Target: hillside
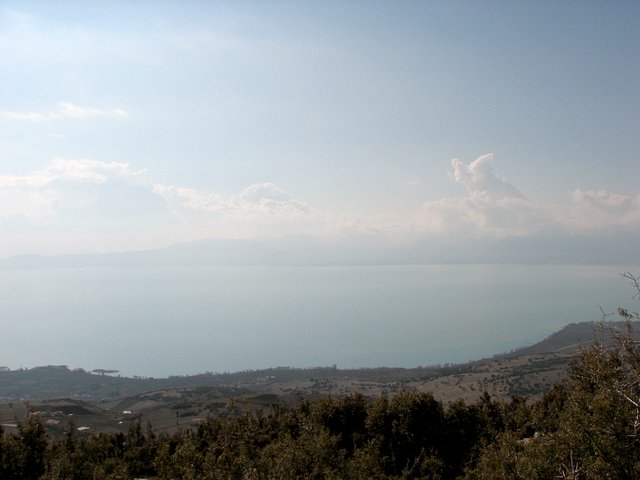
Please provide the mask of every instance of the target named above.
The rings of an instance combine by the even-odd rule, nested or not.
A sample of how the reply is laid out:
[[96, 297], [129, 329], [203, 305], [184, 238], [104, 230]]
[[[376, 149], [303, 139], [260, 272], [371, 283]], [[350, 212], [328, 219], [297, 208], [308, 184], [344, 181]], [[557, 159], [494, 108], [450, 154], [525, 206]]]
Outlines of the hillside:
[[[463, 364], [412, 368], [383, 368], [346, 370], [329, 367], [308, 369], [278, 368], [222, 374], [207, 374], [156, 379], [134, 378], [93, 374], [80, 369], [71, 371], [64, 366], [49, 366], [17, 371], [0, 371], [0, 422], [8, 429], [14, 428], [16, 418], [21, 418], [29, 411], [39, 411], [52, 433], [61, 433], [71, 415], [79, 425], [91, 431], [126, 431], [131, 422], [142, 419], [151, 421], [155, 429], [172, 431], [178, 428], [193, 426], [207, 416], [221, 416], [231, 408], [268, 409], [275, 404], [295, 405], [304, 399], [360, 393], [367, 397], [390, 396], [407, 389], [433, 393], [434, 397], [447, 403], [460, 398], [469, 402], [477, 401], [485, 391], [498, 400], [508, 400], [515, 394], [532, 400], [566, 377], [570, 363], [581, 347], [587, 345], [600, 331], [594, 323], [579, 323], [569, 325], [533, 345], [489, 358]], [[626, 325], [622, 322], [608, 323], [605, 332], [620, 330]], [[610, 342], [610, 333], [605, 333], [603, 339]]]
[[517, 355], [555, 353], [563, 352], [566, 353], [575, 353], [585, 346], [595, 341], [606, 344], [612, 342], [612, 333], [615, 332], [623, 333], [626, 328], [626, 322], [609, 322], [605, 324], [607, 328], [601, 328], [600, 324], [589, 322], [583, 322], [581, 323], [573, 323], [568, 325], [539, 342], [533, 345], [515, 350], [509, 355]]
[[[439, 379], [455, 378], [473, 373], [481, 384], [491, 385], [496, 382], [495, 370], [521, 378], [533, 372], [561, 368], [585, 345], [590, 343], [595, 336], [602, 335], [605, 343], [611, 340], [609, 331], [624, 329], [624, 322], [610, 322], [605, 333], [598, 333], [597, 324], [585, 322], [571, 324], [533, 345], [497, 355], [492, 358], [454, 365], [402, 368], [339, 369], [335, 367], [323, 367], [302, 369], [282, 367], [260, 370], [218, 374], [207, 373], [189, 376], [174, 376], [166, 378], [134, 378], [105, 374], [96, 374], [80, 369], [71, 370], [64, 366], [45, 366], [28, 369], [0, 371], [0, 402], [33, 401], [56, 398], [71, 398], [91, 402], [101, 402], [121, 399], [160, 389], [208, 387], [236, 389], [238, 393], [253, 392], [280, 394], [303, 394], [346, 393], [356, 390], [369, 394], [388, 393], [408, 385], [416, 386]], [[535, 394], [535, 388], [526, 388], [526, 393]], [[508, 390], [505, 395], [524, 392]]]

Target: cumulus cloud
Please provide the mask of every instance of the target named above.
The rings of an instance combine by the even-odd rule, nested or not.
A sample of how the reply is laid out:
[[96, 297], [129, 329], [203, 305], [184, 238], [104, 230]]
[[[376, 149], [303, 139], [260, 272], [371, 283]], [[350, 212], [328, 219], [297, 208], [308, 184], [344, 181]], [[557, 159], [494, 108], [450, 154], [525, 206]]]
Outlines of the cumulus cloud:
[[76, 215], [83, 214], [97, 222], [103, 222], [114, 210], [114, 206], [119, 206], [118, 211], [120, 215], [149, 214], [151, 210], [159, 211], [163, 203], [162, 198], [145, 186], [150, 185], [150, 180], [144, 170], [133, 170], [127, 163], [109, 162], [87, 159], [55, 158], [43, 169], [23, 175], [0, 175], [0, 197], [3, 201], [0, 207], [0, 216], [5, 218], [19, 216], [34, 220], [40, 220], [52, 217], [63, 219], [72, 213]]
[[303, 212], [309, 208], [302, 202], [292, 199], [286, 191], [271, 183], [258, 183], [243, 190], [238, 196], [225, 199], [219, 195], [211, 193], [202, 193], [194, 189], [169, 185], [157, 184], [153, 186], [154, 191], [163, 196], [175, 212], [181, 212], [190, 211], [196, 213], [249, 212], [253, 211], [274, 212], [285, 210], [297, 210]]
[[533, 203], [517, 188], [496, 174], [493, 168], [493, 154], [485, 154], [467, 164], [457, 158], [451, 161], [452, 170], [448, 173], [451, 179], [464, 186], [467, 191], [467, 196], [453, 197], [428, 201], [409, 217], [413, 231], [426, 235], [438, 234], [475, 235], [487, 235], [497, 237], [530, 235], [551, 220], [544, 208]]
[[118, 179], [141, 179], [149, 181], [146, 170], [135, 170], [131, 169], [128, 163], [112, 162], [106, 162], [90, 159], [76, 159], [56, 158], [50, 162], [46, 169], [39, 173], [55, 180], [62, 180], [78, 182], [104, 183], [110, 180]]
[[157, 184], [153, 186], [154, 191], [163, 196], [174, 212], [179, 214], [188, 212], [195, 213], [225, 213], [233, 215], [245, 215], [254, 213], [275, 214], [286, 212], [303, 214], [309, 212], [307, 204], [291, 198], [289, 194], [284, 190], [272, 183], [258, 183], [248, 187], [237, 196], [226, 199], [219, 195], [211, 193], [202, 193], [194, 189], [169, 185]]
[[95, 117], [126, 117], [129, 115], [127, 111], [121, 108], [100, 108], [81, 106], [66, 102], [60, 102], [57, 109], [45, 112], [24, 112], [0, 111], [0, 119], [33, 122], [42, 122], [50, 120], [55, 120], [67, 118], [80, 119]]
[[305, 202], [294, 199], [283, 189], [272, 183], [266, 182], [249, 186], [237, 195], [226, 198], [213, 193], [201, 192], [195, 189], [169, 185], [155, 184], [152, 189], [164, 198], [172, 214], [181, 220], [187, 228], [200, 232], [200, 236], [212, 235], [228, 237], [249, 237], [253, 236], [274, 237], [289, 234], [302, 234], [325, 233], [333, 228], [331, 216], [312, 210]]
[[267, 182], [265, 183], [260, 183], [250, 186], [240, 193], [238, 199], [241, 204], [253, 206], [274, 211], [284, 209], [290, 211], [296, 211], [301, 213], [305, 213], [309, 211], [308, 204], [291, 198], [288, 192], [271, 183]]
[[577, 205], [588, 206], [597, 209], [612, 212], [624, 212], [629, 210], [633, 205], [633, 199], [628, 196], [610, 193], [604, 190], [597, 191], [593, 190], [586, 190], [576, 189], [572, 194], [572, 199]]
[[182, 217], [182, 212], [187, 211], [210, 213], [220, 212], [228, 208], [227, 204], [221, 196], [212, 193], [206, 194], [202, 194], [195, 189], [170, 185], [157, 184], [153, 186], [153, 191], [162, 196], [167, 202], [171, 209], [172, 213]]
[[577, 189], [571, 193], [572, 204], [562, 210], [566, 223], [575, 229], [588, 230], [600, 229], [615, 226], [640, 226], [640, 196], [635, 197], [612, 193], [602, 190], [587, 190]]
[[35, 189], [33, 184], [29, 185], [30, 181], [22, 181], [0, 177], [0, 220], [8, 221], [9, 220], [15, 221], [19, 219], [34, 220], [47, 218], [53, 215], [53, 197], [51, 193], [45, 190]]
[[272, 183], [259, 183], [246, 188], [239, 196], [241, 201], [253, 204], [268, 204], [277, 205], [289, 201], [289, 194]]
[[412, 220], [415, 229], [426, 234], [448, 234], [490, 236], [497, 238], [516, 236], [530, 236], [545, 232], [569, 231], [575, 233], [606, 229], [612, 226], [640, 226], [640, 196], [635, 198], [605, 191], [575, 189], [571, 195], [571, 203], [563, 205], [541, 204], [531, 201], [515, 186], [497, 174], [493, 168], [493, 154], [486, 154], [467, 164], [457, 159], [451, 160], [452, 170], [449, 174], [452, 179], [466, 188], [468, 195], [464, 197], [453, 197], [425, 202]]
[[264, 182], [251, 185], [235, 195], [225, 196], [184, 186], [154, 183], [149, 171], [132, 168], [128, 163], [83, 159], [55, 158], [43, 168], [24, 175], [0, 175], [0, 237], [6, 244], [11, 233], [20, 230], [26, 238], [38, 238], [25, 232], [46, 233], [46, 238], [52, 238], [52, 232], [70, 242], [95, 234], [93, 241], [103, 240], [110, 245], [131, 245], [151, 247], [182, 241], [214, 237], [238, 238], [275, 237], [286, 235], [326, 235], [383, 239], [406, 244], [433, 236], [494, 239], [564, 232], [577, 233], [608, 229], [615, 225], [640, 227], [640, 199], [601, 190], [574, 190], [568, 203], [561, 205], [540, 204], [527, 199], [518, 188], [497, 175], [491, 165], [492, 155], [485, 155], [467, 164], [453, 159], [450, 177], [465, 187], [466, 195], [430, 200], [410, 211], [371, 215], [330, 214], [321, 211], [294, 197], [275, 183]]
[[496, 237], [517, 236], [529, 235], [548, 224], [551, 220], [542, 207], [537, 206], [529, 201], [511, 197], [505, 197], [496, 199], [485, 196], [475, 196], [471, 195], [467, 197], [457, 197], [425, 202], [422, 207], [414, 216], [414, 223], [416, 228], [423, 233], [444, 234], [463, 234], [488, 235]]
[[504, 179], [496, 175], [492, 165], [493, 161], [493, 154], [489, 153], [481, 156], [467, 165], [459, 159], [453, 159], [451, 163], [453, 170], [450, 175], [455, 181], [463, 185], [468, 191], [471, 197], [485, 197], [498, 199], [505, 198], [513, 198], [523, 200], [527, 200], [524, 194]]
[[88, 159], [55, 158], [42, 169], [23, 175], [0, 175], [0, 223], [15, 225], [19, 218], [36, 228], [43, 225], [62, 228], [107, 230], [120, 228], [144, 230], [149, 227], [170, 229], [183, 228], [185, 235], [238, 237], [261, 236], [278, 236], [283, 234], [316, 233], [328, 228], [329, 217], [311, 210], [307, 204], [293, 198], [283, 189], [272, 183], [259, 183], [249, 186], [237, 195], [226, 198], [215, 193], [201, 192], [192, 188], [154, 183], [146, 170], [133, 169], [129, 164]]

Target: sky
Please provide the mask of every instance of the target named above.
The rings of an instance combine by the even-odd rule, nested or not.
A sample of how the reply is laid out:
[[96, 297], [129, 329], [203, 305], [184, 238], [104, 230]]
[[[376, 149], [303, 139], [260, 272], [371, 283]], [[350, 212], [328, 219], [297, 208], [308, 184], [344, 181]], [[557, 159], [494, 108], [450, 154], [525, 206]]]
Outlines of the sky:
[[[149, 249], [207, 238], [252, 239], [285, 237], [352, 238], [404, 245], [461, 238], [489, 242], [509, 238], [546, 238], [546, 248], [553, 248], [555, 236], [569, 236], [579, 243], [624, 233], [632, 242], [640, 231], [640, 54], [640, 3], [588, 1], [242, 1], [159, 1], [61, 2], [8, 0], [0, 3], [0, 258], [24, 254], [98, 253]], [[605, 241], [593, 248], [614, 248]]]

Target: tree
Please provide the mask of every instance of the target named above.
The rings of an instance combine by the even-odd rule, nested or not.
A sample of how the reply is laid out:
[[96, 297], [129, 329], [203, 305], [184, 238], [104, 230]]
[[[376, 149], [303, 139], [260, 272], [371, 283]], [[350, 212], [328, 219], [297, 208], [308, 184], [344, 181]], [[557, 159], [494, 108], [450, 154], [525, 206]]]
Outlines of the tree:
[[18, 423], [18, 427], [20, 438], [20, 456], [23, 466], [23, 478], [30, 479], [37, 479], [44, 473], [45, 467], [45, 454], [48, 444], [48, 438], [45, 428], [37, 414], [28, 414], [26, 421]]
[[[640, 478], [640, 345], [637, 339], [639, 314], [620, 308], [616, 313], [626, 322], [626, 329], [621, 330], [606, 321], [610, 315], [603, 314], [599, 335], [592, 345], [582, 352], [572, 366], [566, 389], [554, 388], [533, 406], [532, 423], [537, 432], [533, 437], [511, 429], [498, 437], [497, 442], [487, 447], [477, 467], [469, 478], [525, 478], [533, 480], [551, 478], [580, 479], [621, 479]], [[631, 280], [638, 295], [640, 295], [640, 286], [636, 277], [625, 273], [624, 278]]]

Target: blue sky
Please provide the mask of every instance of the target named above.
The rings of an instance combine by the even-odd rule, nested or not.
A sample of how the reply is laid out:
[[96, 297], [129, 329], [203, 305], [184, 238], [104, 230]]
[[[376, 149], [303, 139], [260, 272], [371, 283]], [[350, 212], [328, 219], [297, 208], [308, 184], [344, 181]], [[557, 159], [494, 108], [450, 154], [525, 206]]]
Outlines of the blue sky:
[[0, 4], [0, 257], [28, 253], [91, 253], [152, 248], [203, 238], [275, 238], [285, 235], [372, 238], [402, 244], [461, 236], [483, 240], [571, 233], [581, 239], [605, 231], [640, 232], [640, 94], [640, 4], [636, 2], [461, 2], [284, 2], [67, 2], [6, 1]]

